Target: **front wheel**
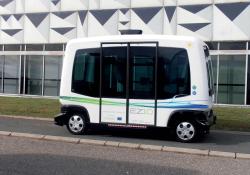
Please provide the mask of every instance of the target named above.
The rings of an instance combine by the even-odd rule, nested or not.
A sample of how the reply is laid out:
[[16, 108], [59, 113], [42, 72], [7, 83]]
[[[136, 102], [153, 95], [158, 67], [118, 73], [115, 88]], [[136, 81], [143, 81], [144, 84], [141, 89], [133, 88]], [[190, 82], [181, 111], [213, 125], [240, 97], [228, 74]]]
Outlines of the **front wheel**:
[[177, 140], [181, 142], [191, 142], [195, 141], [198, 137], [199, 135], [199, 131], [198, 126], [194, 123], [196, 122], [190, 121], [179, 121], [181, 122], [177, 122], [177, 124], [175, 126], [175, 131]]
[[86, 119], [85, 119], [83, 115], [79, 114], [72, 114], [69, 118], [68, 122], [67, 123], [67, 128], [72, 134], [77, 135], [85, 134], [87, 127]]

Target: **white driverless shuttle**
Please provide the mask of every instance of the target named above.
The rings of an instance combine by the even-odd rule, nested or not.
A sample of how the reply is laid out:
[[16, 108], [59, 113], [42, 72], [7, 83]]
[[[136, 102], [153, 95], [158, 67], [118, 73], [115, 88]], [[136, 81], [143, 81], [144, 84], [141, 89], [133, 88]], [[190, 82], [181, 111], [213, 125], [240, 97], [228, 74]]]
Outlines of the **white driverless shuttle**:
[[130, 127], [134, 128], [161, 127], [167, 127], [173, 130], [176, 136], [177, 140], [184, 142], [190, 142], [197, 138], [204, 133], [208, 132], [211, 125], [215, 123], [216, 118], [213, 114], [212, 107], [212, 101], [214, 92], [211, 60], [208, 48], [205, 43], [200, 40], [193, 37], [154, 35], [119, 35], [115, 36], [95, 37], [89, 38], [77, 39], [70, 41], [67, 45], [63, 62], [60, 95], [60, 101], [62, 105], [61, 112], [54, 120], [57, 125], [67, 125], [68, 130], [74, 134], [84, 134], [89, 126], [93, 124], [104, 125], [115, 127]]

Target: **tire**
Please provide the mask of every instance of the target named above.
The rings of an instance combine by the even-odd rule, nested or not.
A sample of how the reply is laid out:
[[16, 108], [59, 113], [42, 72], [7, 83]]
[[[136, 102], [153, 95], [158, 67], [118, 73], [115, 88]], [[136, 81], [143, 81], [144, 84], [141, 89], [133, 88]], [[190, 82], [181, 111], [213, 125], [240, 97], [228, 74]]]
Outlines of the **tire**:
[[71, 115], [70, 116], [67, 122], [67, 128], [69, 132], [75, 135], [81, 135], [86, 134], [87, 128], [87, 123], [85, 117], [81, 114], [76, 113]]
[[184, 121], [186, 120], [182, 121], [176, 122], [176, 124], [174, 128], [176, 139], [177, 141], [181, 142], [188, 143], [196, 141], [199, 137], [201, 131], [200, 130], [197, 124], [193, 121]]

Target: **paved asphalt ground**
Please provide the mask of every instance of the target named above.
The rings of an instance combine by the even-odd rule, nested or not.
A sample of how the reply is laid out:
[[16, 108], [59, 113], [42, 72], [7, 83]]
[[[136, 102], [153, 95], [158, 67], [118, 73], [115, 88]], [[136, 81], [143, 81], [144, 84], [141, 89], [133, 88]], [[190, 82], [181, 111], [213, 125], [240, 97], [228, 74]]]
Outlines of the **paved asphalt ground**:
[[127, 142], [134, 143], [155, 145], [168, 146], [181, 147], [201, 149], [207, 149], [215, 151], [235, 152], [242, 153], [250, 153], [250, 133], [231, 132], [213, 131], [208, 135], [204, 139], [197, 143], [191, 143], [185, 144], [176, 142], [171, 138], [166, 136], [169, 134], [164, 130], [151, 131], [139, 130], [125, 130], [117, 129], [113, 130], [101, 129], [90, 131], [88, 135], [76, 136], [70, 134], [65, 127], [56, 126], [53, 122], [47, 121], [30, 120], [20, 119], [16, 119], [5, 117], [0, 117], [0, 131], [5, 131], [18, 132], [39, 134], [46, 135], [63, 136], [70, 137], [74, 137], [98, 140], [98, 139], [112, 141]]
[[74, 144], [68, 143], [21, 138], [5, 136], [0, 136], [0, 175], [43, 175], [47, 174], [60, 175], [73, 175], [77, 174], [96, 175], [157, 175], [165, 174], [172, 175], [204, 175], [202, 174], [210, 175], [245, 175], [250, 174], [250, 160], [201, 156], [154, 151], [149, 151], [110, 147], [98, 146], [82, 144]]

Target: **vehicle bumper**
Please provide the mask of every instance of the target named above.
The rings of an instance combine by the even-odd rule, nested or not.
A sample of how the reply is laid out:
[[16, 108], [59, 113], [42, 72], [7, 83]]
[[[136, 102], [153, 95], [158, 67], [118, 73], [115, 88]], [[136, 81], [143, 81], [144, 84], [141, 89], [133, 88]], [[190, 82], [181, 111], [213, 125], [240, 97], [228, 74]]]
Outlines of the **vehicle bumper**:
[[65, 125], [66, 121], [66, 117], [67, 117], [66, 113], [62, 113], [58, 114], [58, 115], [54, 117], [54, 124], [57, 125], [61, 126]]
[[206, 130], [210, 130], [209, 129], [212, 125], [216, 124], [217, 116], [216, 118], [216, 114], [215, 116], [212, 110], [210, 111], [205, 114], [205, 118], [202, 120], [196, 119], [198, 120], [196, 120], [199, 125]]

